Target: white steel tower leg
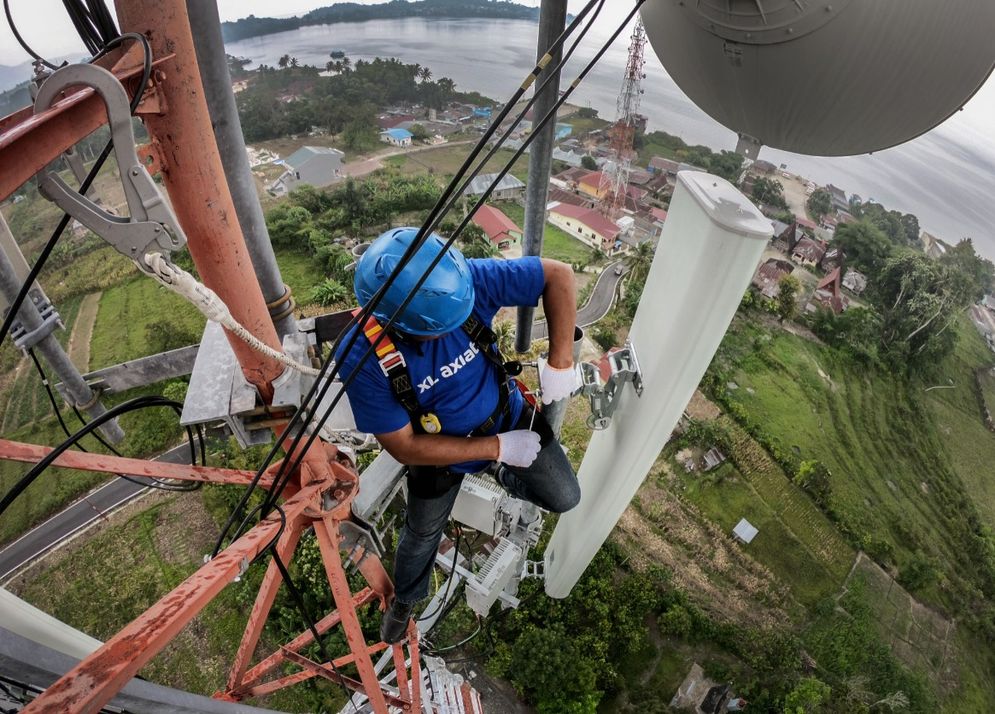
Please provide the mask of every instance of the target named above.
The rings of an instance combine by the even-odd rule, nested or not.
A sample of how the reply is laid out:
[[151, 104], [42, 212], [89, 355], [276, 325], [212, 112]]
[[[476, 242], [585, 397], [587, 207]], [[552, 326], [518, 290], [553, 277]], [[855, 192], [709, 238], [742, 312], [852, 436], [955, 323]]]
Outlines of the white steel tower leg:
[[630, 333], [640, 367], [644, 390], [640, 398], [629, 384], [620, 390], [613, 420], [606, 430], [595, 432], [578, 473], [583, 496], [578, 507], [560, 517], [545, 555], [546, 593], [554, 598], [567, 596], [628, 505], [671, 434], [725, 334], [772, 233], [772, 225], [746, 197], [724, 179], [700, 172], [681, 172], [664, 229]]

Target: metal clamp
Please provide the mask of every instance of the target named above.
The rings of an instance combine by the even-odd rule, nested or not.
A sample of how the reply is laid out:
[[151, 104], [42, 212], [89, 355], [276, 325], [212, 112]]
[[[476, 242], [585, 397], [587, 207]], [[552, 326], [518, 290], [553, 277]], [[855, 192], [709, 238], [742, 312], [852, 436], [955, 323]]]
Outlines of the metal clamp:
[[42, 297], [42, 299], [34, 298], [35, 303], [41, 322], [37, 327], [29, 331], [20, 320], [14, 321], [11, 330], [11, 337], [16, 347], [25, 351], [32, 348], [59, 328], [63, 326], [59, 314], [55, 308], [46, 298]]
[[606, 356], [612, 373], [606, 383], [602, 380], [598, 366], [592, 363], [581, 363], [582, 386], [580, 392], [590, 398], [591, 414], [587, 420], [587, 426], [593, 430], [603, 430], [609, 426], [617, 404], [617, 397], [622, 386], [628, 382], [632, 383], [637, 396], [641, 396], [643, 389], [642, 379], [634, 347], [631, 342], [627, 340], [624, 348]]
[[124, 88], [114, 75], [100, 67], [88, 64], [76, 64], [61, 68], [52, 74], [39, 89], [34, 108], [35, 115], [48, 110], [66, 88], [82, 85], [93, 89], [105, 102], [115, 154], [130, 214], [127, 218], [113, 215], [67, 185], [51, 165], [39, 172], [39, 191], [77, 221], [112, 245], [119, 252], [136, 261], [141, 271], [152, 273], [142, 258], [149, 252], [158, 252], [168, 257], [170, 253], [186, 244], [186, 238], [172, 210], [137, 154], [129, 99]]

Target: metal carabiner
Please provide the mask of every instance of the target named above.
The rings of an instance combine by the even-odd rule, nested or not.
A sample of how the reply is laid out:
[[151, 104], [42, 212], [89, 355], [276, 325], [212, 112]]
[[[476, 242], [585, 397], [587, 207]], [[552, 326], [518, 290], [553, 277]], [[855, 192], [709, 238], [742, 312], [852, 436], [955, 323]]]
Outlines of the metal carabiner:
[[130, 216], [124, 217], [111, 214], [69, 186], [50, 165], [39, 173], [39, 192], [84, 226], [104, 239], [122, 254], [134, 260], [142, 272], [151, 273], [143, 257], [151, 251], [168, 255], [186, 244], [186, 237], [164, 196], [137, 155], [129, 99], [123, 86], [112, 73], [96, 65], [78, 64], [59, 68], [40, 87], [34, 105], [36, 115], [48, 109], [67, 87], [84, 86], [93, 89], [105, 103], [115, 153]]

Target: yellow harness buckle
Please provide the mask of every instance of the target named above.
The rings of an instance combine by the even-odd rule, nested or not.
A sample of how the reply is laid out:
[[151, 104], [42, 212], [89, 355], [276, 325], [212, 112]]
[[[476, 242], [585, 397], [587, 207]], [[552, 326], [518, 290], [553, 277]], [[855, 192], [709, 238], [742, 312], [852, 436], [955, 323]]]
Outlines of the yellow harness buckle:
[[433, 413], [428, 413], [421, 416], [419, 420], [421, 427], [426, 434], [437, 434], [441, 432], [441, 424], [437, 416]]

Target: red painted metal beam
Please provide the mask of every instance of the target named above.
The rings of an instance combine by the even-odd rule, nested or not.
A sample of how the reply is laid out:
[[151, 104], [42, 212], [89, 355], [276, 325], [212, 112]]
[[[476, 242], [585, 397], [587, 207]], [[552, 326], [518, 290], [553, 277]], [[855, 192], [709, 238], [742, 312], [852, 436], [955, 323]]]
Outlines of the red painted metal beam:
[[[379, 682], [376, 688], [372, 690], [359, 681], [339, 674], [331, 667], [317, 663], [297, 653], [287, 650], [285, 654], [288, 660], [292, 661], [317, 675], [334, 682], [342, 684], [351, 689], [362, 692], [371, 699], [375, 711], [387, 711], [384, 702], [400, 708], [406, 712], [411, 712], [411, 702], [386, 692], [379, 688]], [[376, 696], [381, 702], [379, 710], [372, 695]]]
[[[30, 714], [57, 712], [96, 714], [146, 664], [168, 644], [214, 597], [242, 571], [243, 567], [269, 544], [281, 526], [278, 514], [273, 514], [236, 541], [136, 619], [56, 682], [23, 710]], [[308, 508], [320, 507], [320, 485], [303, 490], [283, 506], [288, 521], [296, 519]]]
[[[256, 474], [251, 471], [178, 464], [75, 451], [66, 451], [55, 460], [54, 466], [85, 471], [124, 474], [130, 476], [246, 486]], [[54, 450], [50, 447], [0, 439], [0, 460], [4, 460], [28, 463], [38, 463]], [[263, 488], [272, 487], [272, 472], [266, 472], [258, 484]]]
[[[307, 680], [320, 675], [317, 671], [310, 669], [305, 670], [276, 680], [252, 687], [245, 695], [251, 697], [260, 697]], [[351, 654], [333, 660], [334, 668], [343, 667], [354, 662], [355, 656]], [[381, 642], [367, 647], [365, 654], [367, 657], [382, 651], [387, 648], [386, 644]]]
[[[237, 697], [249, 695], [241, 689], [255, 683], [272, 671], [285, 661], [282, 650], [287, 649], [298, 651], [313, 643], [314, 639], [311, 630], [307, 630], [276, 652], [261, 661], [245, 674], [240, 688], [228, 694], [233, 694]], [[334, 611], [317, 622], [315, 628], [320, 635], [339, 624], [341, 619], [339, 611]], [[369, 588], [365, 588], [353, 596], [353, 606], [357, 608], [375, 599], [378, 595]]]
[[[0, 165], [4, 168], [0, 174], [0, 200], [6, 199], [30, 178], [69, 148], [103, 125], [107, 123], [104, 101], [90, 88], [73, 92], [44, 112], [34, 116], [32, 106], [0, 119]], [[131, 43], [126, 52], [111, 53], [97, 63], [113, 72], [125, 85], [130, 93], [136, 91], [142, 71], [142, 50], [137, 44]], [[166, 63], [172, 58], [172, 54], [158, 58], [154, 66]]]

